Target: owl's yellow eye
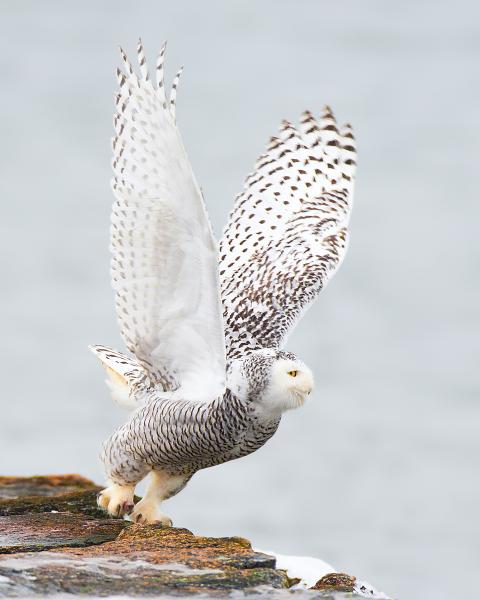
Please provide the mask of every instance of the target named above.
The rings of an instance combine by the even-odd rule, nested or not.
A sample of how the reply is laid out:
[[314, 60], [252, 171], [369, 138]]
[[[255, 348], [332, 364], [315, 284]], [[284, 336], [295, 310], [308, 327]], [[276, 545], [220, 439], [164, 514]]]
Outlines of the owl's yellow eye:
[[296, 377], [298, 372], [297, 370], [292, 370], [288, 372], [288, 375], [292, 377]]

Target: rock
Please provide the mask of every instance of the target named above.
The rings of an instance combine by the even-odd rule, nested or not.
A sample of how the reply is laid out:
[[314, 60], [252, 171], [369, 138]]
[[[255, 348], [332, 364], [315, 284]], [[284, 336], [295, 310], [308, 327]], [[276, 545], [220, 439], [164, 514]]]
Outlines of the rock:
[[26, 513], [59, 512], [63, 512], [78, 513], [98, 518], [106, 518], [107, 514], [102, 510], [98, 508], [96, 499], [99, 488], [95, 487], [93, 490], [72, 492], [60, 495], [50, 495], [46, 497], [39, 496], [23, 497], [6, 500], [0, 500], [0, 516], [4, 516], [17, 515]]
[[20, 498], [28, 496], [54, 496], [76, 491], [89, 490], [96, 490], [100, 489], [90, 480], [76, 474], [69, 474], [65, 475], [57, 475], [26, 477], [12, 477], [0, 476], [0, 499], [11, 499]]
[[[166, 593], [187, 593], [206, 592], [210, 595], [220, 595], [232, 590], [241, 590], [266, 586], [271, 589], [286, 588], [290, 584], [285, 572], [275, 569], [275, 558], [252, 551], [249, 541], [239, 538], [212, 538], [194, 535], [186, 529], [164, 528], [154, 525], [144, 526], [129, 524], [115, 540], [84, 548], [64, 548], [60, 551], [20, 553], [0, 558], [0, 596], [67, 593], [100, 596], [117, 594], [132, 596], [141, 596]], [[91, 524], [96, 526], [112, 522], [117, 526], [124, 522], [116, 520], [90, 520]], [[62, 527], [54, 533], [62, 535], [63, 543], [68, 542], [66, 533]], [[72, 536], [72, 540], [79, 544], [79, 538]], [[70, 515], [78, 520], [82, 518], [78, 515]], [[88, 544], [87, 535], [82, 541]]]
[[0, 516], [18, 515], [26, 513], [61, 512], [79, 513], [97, 518], [103, 518], [107, 517], [106, 513], [97, 507], [96, 498], [101, 488], [89, 480], [79, 475], [51, 475], [49, 476], [21, 477], [0, 477]]
[[339, 573], [335, 572], [324, 575], [311, 589], [316, 590], [340, 591], [347, 592], [353, 592], [355, 588], [356, 578], [345, 573]]
[[103, 596], [117, 594], [133, 596], [206, 592], [210, 595], [223, 595], [232, 590], [252, 589], [261, 586], [271, 590], [288, 587], [290, 583], [285, 571], [275, 569], [275, 558], [252, 550], [250, 543], [243, 538], [213, 538], [195, 535], [186, 529], [164, 528], [155, 525], [142, 526], [118, 519], [111, 519], [96, 507], [96, 495], [99, 489], [94, 483], [78, 476], [49, 476], [30, 478], [0, 478], [0, 555], [0, 597], [26, 596], [40, 594], [71, 593], [94, 596]]
[[253, 551], [249, 541], [239, 537], [219, 538], [196, 536], [187, 529], [173, 528], [166, 528], [159, 525], [145, 525], [129, 524], [129, 527], [122, 531], [114, 541], [95, 547], [78, 550], [74, 549], [66, 550], [70, 555], [78, 557], [94, 557], [115, 555], [120, 557], [141, 558], [154, 564], [175, 563], [180, 563], [192, 569], [208, 568], [213, 569], [225, 568], [234, 569], [275, 569], [275, 558], [264, 554]]
[[254, 589], [260, 586], [266, 586], [270, 589], [285, 587], [285, 581], [280, 572], [268, 569], [225, 570], [204, 568], [200, 569], [191, 569], [179, 563], [154, 564], [140, 559], [125, 560], [116, 556], [78, 560], [74, 557], [60, 553], [42, 553], [34, 555], [18, 555], [0, 562], [0, 593], [3, 597], [38, 595], [49, 595], [64, 593], [97, 597], [101, 596], [118, 595], [129, 597], [166, 594], [171, 595], [202, 593], [209, 597], [225, 595], [234, 590]]
[[[99, 489], [93, 482], [76, 475], [26, 478], [0, 477], [0, 547], [0, 597], [23, 597], [66, 593], [93, 597], [112, 596], [139, 596], [200, 594], [204, 597], [228, 596], [235, 591], [256, 592], [264, 598], [273, 598], [296, 583], [284, 570], [277, 569], [275, 557], [253, 550], [249, 541], [239, 537], [215, 538], [195, 535], [187, 529], [165, 528], [158, 525], [143, 526], [119, 519], [110, 518], [96, 507], [96, 496]], [[310, 600], [318, 598], [339, 600], [351, 597], [353, 578], [335, 573], [323, 577], [315, 587], [316, 591], [294, 591], [295, 596], [307, 594]]]
[[44, 512], [0, 517], [0, 554], [7, 554], [25, 551], [38, 551], [67, 546], [74, 547], [95, 545], [114, 539], [127, 526], [126, 522], [113, 519], [95, 519], [91, 517], [65, 512], [58, 513]]

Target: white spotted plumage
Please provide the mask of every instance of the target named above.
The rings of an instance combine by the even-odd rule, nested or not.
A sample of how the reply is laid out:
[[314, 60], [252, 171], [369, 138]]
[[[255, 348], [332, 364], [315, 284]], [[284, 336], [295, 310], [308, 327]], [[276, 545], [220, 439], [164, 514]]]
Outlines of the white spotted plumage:
[[[293, 325], [340, 265], [345, 253], [355, 167], [353, 136], [348, 125], [340, 131], [328, 106], [319, 121], [306, 111], [298, 128], [285, 121], [246, 181], [244, 191], [238, 196], [218, 249], [214, 240], [200, 189], [197, 185], [174, 120], [179, 70], [167, 98], [164, 80], [165, 44], [158, 55], [156, 82], [151, 81], [141, 40], [137, 47], [139, 74], [122, 51], [123, 69], [117, 71], [119, 86], [116, 103], [113, 169], [114, 202], [111, 223], [112, 282], [121, 334], [133, 359], [103, 346], [91, 347], [107, 369], [114, 399], [135, 409], [129, 420], [108, 439], [101, 453], [111, 485], [100, 494], [99, 504], [115, 515], [130, 513], [135, 521], [171, 523], [158, 509], [162, 500], [180, 491], [197, 470], [253, 453], [275, 433], [283, 411], [300, 406], [313, 387], [312, 373], [300, 359], [281, 348]], [[145, 497], [133, 507], [134, 486], [151, 471], [153, 477]]]
[[116, 201], [113, 206], [111, 223], [112, 279], [121, 332], [126, 345], [155, 382], [161, 383], [165, 390], [182, 386], [184, 394], [192, 392], [207, 399], [224, 391], [225, 365], [224, 335], [220, 317], [220, 303], [218, 291], [218, 253], [200, 192], [189, 163], [174, 120], [175, 97], [172, 92], [171, 102], [166, 106], [163, 79], [163, 47], [160, 55], [157, 90], [151, 85], [144, 60], [143, 49], [139, 43], [141, 73], [138, 77], [123, 51], [124, 71], [118, 70], [119, 91], [115, 121], [116, 135], [113, 140], [114, 157], [113, 162], [114, 177], [112, 185]]
[[297, 319], [324, 287], [342, 261], [346, 251], [348, 238], [347, 228], [352, 200], [355, 153], [350, 125], [339, 132], [331, 109], [326, 107], [318, 123], [310, 112], [304, 112], [299, 129], [284, 120], [278, 137], [272, 138], [266, 152], [257, 161], [254, 172], [247, 177], [244, 191], [238, 196], [220, 244], [220, 275], [226, 332], [227, 355], [236, 357], [260, 347], [281, 347]]

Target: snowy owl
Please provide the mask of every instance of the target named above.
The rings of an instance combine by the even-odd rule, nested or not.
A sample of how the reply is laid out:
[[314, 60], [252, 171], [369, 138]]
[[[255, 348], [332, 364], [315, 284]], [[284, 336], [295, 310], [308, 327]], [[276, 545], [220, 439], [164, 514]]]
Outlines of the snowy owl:
[[[314, 385], [311, 371], [297, 356], [282, 349], [288, 333], [342, 263], [347, 247], [347, 227], [351, 207], [355, 166], [355, 145], [350, 125], [338, 128], [331, 109], [326, 107], [318, 121], [307, 110], [297, 128], [285, 120], [255, 165], [235, 203], [219, 246], [213, 236], [201, 191], [195, 179], [175, 122], [176, 94], [181, 70], [177, 73], [167, 99], [164, 80], [165, 44], [158, 55], [155, 82], [150, 77], [141, 41], [137, 46], [139, 67], [135, 70], [122, 50], [123, 70], [117, 70], [119, 90], [116, 96], [115, 133], [113, 140], [114, 201], [111, 223], [111, 276], [121, 334], [132, 357], [103, 346], [90, 347], [106, 368], [113, 399], [132, 408], [131, 418], [104, 443], [102, 457], [109, 483], [98, 497], [99, 506], [115, 516], [129, 515], [134, 522], [171, 524], [171, 520], [161, 512], [161, 502], [181, 491], [196, 471], [250, 454], [265, 444], [277, 429], [283, 412], [301, 406]], [[134, 488], [148, 474], [152, 475], [144, 498], [134, 505]]]

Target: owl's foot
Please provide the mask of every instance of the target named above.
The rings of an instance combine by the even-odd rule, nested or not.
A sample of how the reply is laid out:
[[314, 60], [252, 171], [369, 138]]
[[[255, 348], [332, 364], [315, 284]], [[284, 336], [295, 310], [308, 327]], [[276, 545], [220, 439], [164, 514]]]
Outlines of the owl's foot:
[[136, 523], [143, 524], [160, 524], [166, 527], [172, 527], [172, 520], [160, 511], [158, 502], [145, 497], [137, 503], [130, 515], [131, 520]]
[[110, 516], [117, 517], [122, 517], [131, 513], [134, 507], [134, 486], [113, 484], [100, 492], [97, 499], [97, 503], [99, 507], [107, 511]]

